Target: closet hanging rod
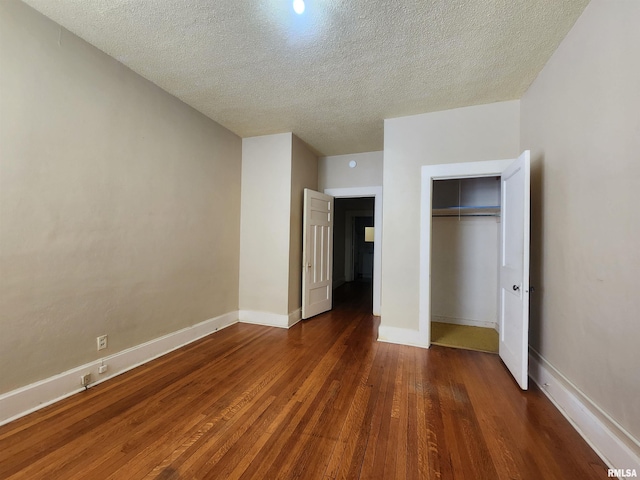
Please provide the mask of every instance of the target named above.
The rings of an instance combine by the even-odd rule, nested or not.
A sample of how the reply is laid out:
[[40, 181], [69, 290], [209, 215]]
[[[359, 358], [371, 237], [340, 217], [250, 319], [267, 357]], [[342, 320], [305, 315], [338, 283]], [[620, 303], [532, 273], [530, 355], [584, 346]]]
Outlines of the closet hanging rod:
[[446, 213], [448, 214], [433, 214], [432, 217], [436, 217], [440, 218], [447, 217], [499, 217], [502, 216], [498, 213], [478, 213], [474, 214], [468, 213], [455, 214], [451, 213]]
[[432, 208], [432, 217], [460, 217], [465, 216], [488, 217], [500, 217], [500, 206], [477, 206], [473, 207], [454, 207]]

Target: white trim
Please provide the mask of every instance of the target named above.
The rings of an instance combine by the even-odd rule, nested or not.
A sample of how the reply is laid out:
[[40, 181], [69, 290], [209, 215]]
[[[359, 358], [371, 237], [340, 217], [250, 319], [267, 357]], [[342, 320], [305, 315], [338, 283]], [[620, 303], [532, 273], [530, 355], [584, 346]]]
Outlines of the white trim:
[[636, 439], [599, 407], [583, 392], [562, 374], [533, 348], [529, 346], [529, 374], [531, 378], [592, 448], [610, 468], [621, 469], [635, 469], [640, 472], [640, 442]]
[[298, 308], [298, 309], [288, 314], [288, 326], [289, 328], [296, 324], [297, 323], [302, 320], [301, 312], [301, 308]]
[[421, 342], [430, 346], [431, 300], [431, 231], [432, 209], [432, 184], [433, 180], [501, 175], [502, 171], [514, 161], [513, 159], [502, 160], [421, 166], [421, 192], [420, 233], [420, 253], [419, 260], [420, 264], [419, 297], [419, 329]]
[[378, 331], [378, 341], [383, 342], [424, 348], [428, 348], [429, 344], [425, 344], [418, 331], [414, 330], [380, 325]]
[[334, 188], [324, 189], [324, 193], [332, 196], [336, 198], [347, 198], [374, 197], [375, 201], [374, 208], [374, 261], [373, 284], [373, 314], [379, 317], [381, 310], [381, 272], [382, 232], [382, 194], [383, 190], [381, 186], [372, 186], [368, 187]]
[[[238, 312], [234, 311], [205, 321], [94, 361], [34, 383], [0, 395], [0, 425], [7, 423], [84, 390], [80, 385], [80, 376], [90, 372], [93, 380], [89, 387], [100, 383], [132, 369], [226, 327], [238, 322]], [[109, 368], [105, 374], [99, 374], [98, 369], [103, 363]]]
[[457, 325], [472, 326], [476, 327], [489, 328], [497, 330], [498, 326], [498, 323], [494, 321], [486, 321], [453, 317], [435, 315], [431, 315], [431, 321], [434, 322], [444, 323]]
[[301, 320], [301, 309], [299, 309], [289, 314], [278, 314], [270, 312], [243, 310], [239, 310], [239, 320], [241, 323], [245, 323], [282, 328], [289, 328], [299, 321]]

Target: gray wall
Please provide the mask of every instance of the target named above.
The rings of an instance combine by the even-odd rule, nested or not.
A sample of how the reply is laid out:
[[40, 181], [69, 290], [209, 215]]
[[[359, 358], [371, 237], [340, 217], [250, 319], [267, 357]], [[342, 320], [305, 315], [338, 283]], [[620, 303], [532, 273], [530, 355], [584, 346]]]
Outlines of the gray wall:
[[636, 1], [613, 1], [593, 0], [522, 99], [521, 148], [532, 150], [532, 284], [538, 288], [532, 298], [530, 343], [546, 360], [625, 430], [640, 440], [640, 298], [637, 281], [640, 264], [640, 79], [640, 3]]
[[[0, 6], [0, 360], [0, 394], [219, 315], [238, 309], [238, 287], [241, 139], [18, 1], [1, 1]], [[95, 336], [108, 334], [110, 346], [98, 355]]]

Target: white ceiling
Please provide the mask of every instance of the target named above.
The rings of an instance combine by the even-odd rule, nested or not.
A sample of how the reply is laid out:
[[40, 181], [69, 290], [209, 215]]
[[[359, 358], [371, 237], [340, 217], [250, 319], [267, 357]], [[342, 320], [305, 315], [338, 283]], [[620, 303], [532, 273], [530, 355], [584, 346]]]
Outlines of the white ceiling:
[[383, 148], [383, 119], [520, 98], [586, 6], [589, 0], [307, 0], [303, 16], [294, 14], [290, 0], [24, 0], [28, 4], [214, 120], [243, 137], [292, 131], [321, 154], [330, 155], [379, 150]]

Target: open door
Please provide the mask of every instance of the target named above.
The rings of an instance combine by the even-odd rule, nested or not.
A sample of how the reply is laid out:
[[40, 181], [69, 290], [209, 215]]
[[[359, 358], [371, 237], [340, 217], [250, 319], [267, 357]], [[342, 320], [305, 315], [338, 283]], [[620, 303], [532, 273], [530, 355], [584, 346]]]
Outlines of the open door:
[[499, 318], [500, 332], [499, 355], [518, 383], [523, 390], [528, 389], [528, 340], [529, 318], [529, 256], [530, 234], [530, 152], [526, 151], [502, 172], [502, 238], [500, 250], [499, 293]]
[[302, 318], [306, 319], [332, 309], [332, 278], [333, 244], [333, 216], [334, 198], [330, 196], [308, 189], [304, 189], [303, 242], [302, 307]]

